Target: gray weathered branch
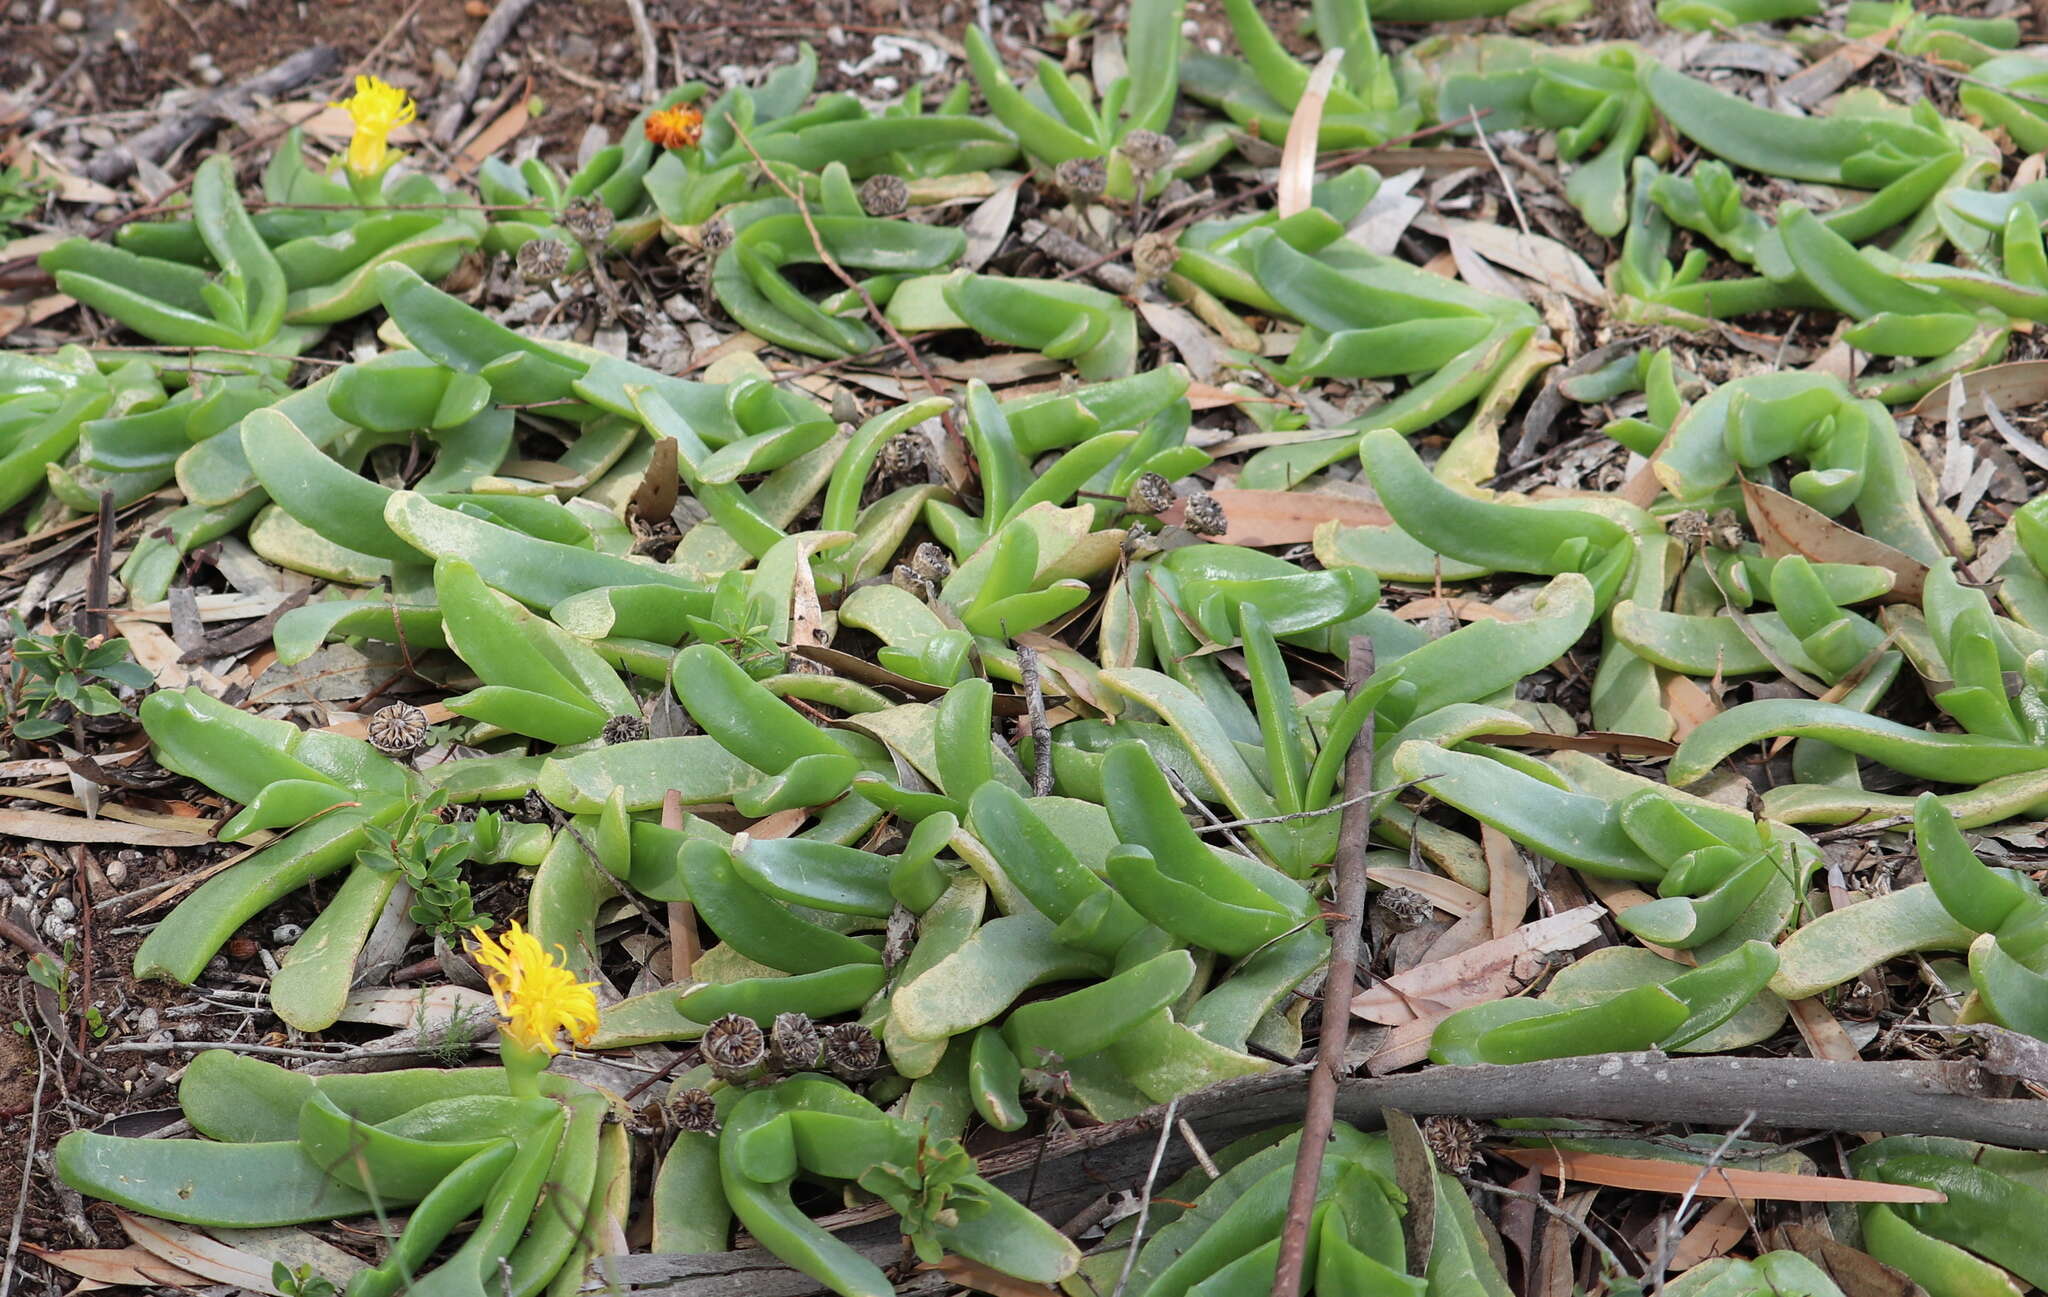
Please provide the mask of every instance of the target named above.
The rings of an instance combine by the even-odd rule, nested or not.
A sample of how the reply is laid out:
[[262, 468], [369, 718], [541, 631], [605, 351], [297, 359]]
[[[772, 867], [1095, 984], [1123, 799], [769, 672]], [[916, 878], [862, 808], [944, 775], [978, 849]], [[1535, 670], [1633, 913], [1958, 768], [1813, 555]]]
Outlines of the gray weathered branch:
[[258, 97], [274, 98], [315, 80], [332, 75], [340, 66], [341, 52], [337, 47], [322, 45], [304, 49], [249, 79], [194, 102], [168, 120], [151, 127], [90, 161], [84, 170], [92, 180], [117, 185], [136, 170], [138, 157], [157, 164], [190, 141], [254, 111]]
[[[1501, 1067], [1439, 1067], [1398, 1075], [1341, 1081], [1336, 1115], [1360, 1128], [1378, 1128], [1380, 1108], [1490, 1120], [1521, 1116], [1730, 1127], [1749, 1119], [1749, 1127], [1942, 1135], [2020, 1148], [2048, 1148], [2048, 1102], [1991, 1097], [2000, 1082], [1983, 1068], [1967, 1062], [1844, 1062], [1800, 1058], [1682, 1057], [1634, 1052]], [[1150, 1158], [1163, 1107], [1123, 1121], [1017, 1143], [981, 1158], [982, 1173], [1015, 1195], [1036, 1182], [1030, 1206], [1056, 1221], [1109, 1188], [1136, 1184]], [[607, 1259], [607, 1272], [638, 1297], [805, 1297], [825, 1290], [757, 1249], [707, 1256], [632, 1256]], [[1178, 1109], [1211, 1148], [1263, 1127], [1300, 1118], [1308, 1069], [1298, 1068], [1221, 1084], [1180, 1100]], [[842, 1214], [825, 1222], [881, 1264], [901, 1255], [884, 1208]], [[1192, 1155], [1175, 1140], [1167, 1168], [1174, 1175], [1193, 1163]]]

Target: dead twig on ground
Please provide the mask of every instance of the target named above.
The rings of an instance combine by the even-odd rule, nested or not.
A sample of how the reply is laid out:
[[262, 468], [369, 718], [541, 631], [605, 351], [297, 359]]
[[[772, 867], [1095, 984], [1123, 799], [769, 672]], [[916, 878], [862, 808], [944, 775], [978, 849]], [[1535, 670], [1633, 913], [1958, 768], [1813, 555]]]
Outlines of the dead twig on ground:
[[[1346, 755], [1344, 782], [1348, 803], [1342, 817], [1334, 861], [1336, 914], [1316, 1060], [1309, 1075], [1306, 1108], [1276, 1272], [1271, 1289], [1272, 1297], [1297, 1297], [1302, 1281], [1310, 1218], [1318, 1194], [1325, 1151], [1334, 1122], [1339, 1075], [1343, 1068], [1351, 1014], [1349, 1008], [1360, 961], [1363, 913], [1365, 908], [1367, 843], [1372, 817], [1369, 799], [1360, 795], [1370, 789], [1373, 760], [1373, 728], [1369, 723], [1359, 729]], [[1351, 641], [1347, 674], [1349, 689], [1355, 694], [1373, 674], [1374, 652], [1370, 638], [1356, 635]]]
[[136, 170], [140, 158], [156, 164], [198, 136], [245, 116], [255, 108], [258, 98], [275, 99], [298, 87], [334, 74], [341, 62], [341, 51], [334, 46], [318, 45], [303, 50], [243, 82], [200, 100], [176, 115], [99, 154], [83, 168], [89, 178], [109, 185], [121, 182]]
[[458, 68], [456, 77], [446, 91], [447, 99], [431, 121], [430, 134], [444, 144], [451, 143], [466, 117], [487, 66], [511, 32], [533, 6], [534, 0], [501, 0], [476, 34]]

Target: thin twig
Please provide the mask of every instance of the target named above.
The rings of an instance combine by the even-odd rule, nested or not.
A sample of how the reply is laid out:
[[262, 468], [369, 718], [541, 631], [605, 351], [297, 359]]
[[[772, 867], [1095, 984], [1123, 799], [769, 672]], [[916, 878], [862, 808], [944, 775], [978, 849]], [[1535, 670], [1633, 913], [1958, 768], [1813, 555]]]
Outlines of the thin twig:
[[[169, 1041], [133, 1041], [104, 1044], [97, 1048], [100, 1053], [159, 1054], [217, 1049], [258, 1056], [326, 1060], [350, 1060], [433, 1054], [441, 1050], [439, 1045], [384, 1049], [352, 1048], [338, 1051], [276, 1046], [212, 1040], [173, 1040]], [[492, 1048], [480, 1042], [473, 1047], [483, 1049]]]
[[659, 54], [654, 31], [650, 21], [644, 0], [625, 0], [632, 20], [640, 48], [642, 69], [642, 82], [640, 97], [651, 100], [655, 97], [660, 83]]
[[[728, 114], [727, 119], [737, 138], [748, 151], [764, 175], [794, 203], [822, 263], [845, 285], [860, 297], [868, 315], [917, 370], [927, 389], [935, 396], [945, 396], [936, 376], [922, 356], [880, 309], [865, 285], [847, 272], [827, 248], [804, 196], [768, 164], [738, 121]], [[949, 437], [959, 440], [960, 436], [949, 408], [940, 417]]]
[[1126, 1253], [1118, 1281], [1111, 1293], [1111, 1297], [1122, 1297], [1126, 1290], [1144, 1235], [1154, 1188], [1168, 1142], [1175, 1128], [1176, 1111], [1179, 1100], [1177, 1096], [1168, 1103], [1161, 1121], [1159, 1135], [1141, 1192], [1135, 1228]]
[[1018, 643], [1017, 649], [1020, 671], [1020, 685], [1025, 695], [1034, 754], [1033, 796], [1044, 797], [1050, 795], [1053, 787], [1052, 744], [1040, 673], [1040, 660], [1037, 651], [1028, 644]]
[[[82, 903], [77, 906], [77, 923], [79, 958], [79, 984], [75, 992], [78, 1015], [76, 1038], [77, 1065], [71, 1069], [71, 1084], [77, 1084], [88, 1046], [95, 968], [94, 928], [90, 903]], [[75, 892], [80, 902], [89, 902], [90, 892], [87, 883], [90, 855], [86, 845], [76, 844], [71, 849]], [[103, 497], [103, 507], [110, 518], [111, 492]]]
[[1612, 1249], [1581, 1219], [1572, 1215], [1540, 1194], [1506, 1187], [1461, 1174], [1458, 1178], [1466, 1187], [1522, 1202], [1527, 1202], [1566, 1224], [1594, 1247], [1601, 1255], [1610, 1275], [1626, 1276], [1628, 1272]]
[[1516, 193], [1515, 186], [1505, 173], [1500, 161], [1486, 135], [1483, 125], [1475, 121], [1474, 127], [1477, 140], [1503, 187], [1510, 207], [1523, 234], [1528, 235], [1532, 233], [1528, 220]]
[[1654, 1276], [1653, 1293], [1662, 1296], [1664, 1280], [1685, 1219], [1695, 1202], [1698, 1190], [1736, 1141], [1745, 1134], [1757, 1115], [1752, 1111], [1736, 1126], [1729, 1131], [1708, 1158], [1682, 1196], [1672, 1216], [1660, 1223], [1658, 1247], [1651, 1269]]
[[[1339, 1076], [1342, 1072], [1362, 942], [1362, 920], [1365, 907], [1367, 842], [1373, 809], [1361, 794], [1370, 788], [1374, 750], [1373, 725], [1361, 725], [1346, 755], [1344, 781], [1350, 803], [1343, 814], [1334, 860], [1336, 914], [1316, 1060], [1308, 1080], [1306, 1108], [1271, 1297], [1298, 1297], [1304, 1270], [1310, 1220], [1319, 1190], [1326, 1148], [1333, 1127]], [[1373, 674], [1375, 655], [1370, 637], [1359, 635], [1351, 639], [1346, 675], [1350, 692], [1355, 696]]]
[[534, 0], [501, 0], [478, 31], [458, 68], [456, 77], [447, 91], [447, 100], [431, 122], [431, 135], [444, 143], [451, 142], [468, 113], [487, 66], [511, 31], [532, 7]]
[[104, 635], [107, 628], [107, 617], [104, 610], [108, 602], [109, 583], [115, 537], [115, 508], [113, 492], [109, 490], [101, 492], [96, 527], [95, 546], [88, 572], [86, 607], [80, 613], [84, 623], [83, 630], [88, 638]]

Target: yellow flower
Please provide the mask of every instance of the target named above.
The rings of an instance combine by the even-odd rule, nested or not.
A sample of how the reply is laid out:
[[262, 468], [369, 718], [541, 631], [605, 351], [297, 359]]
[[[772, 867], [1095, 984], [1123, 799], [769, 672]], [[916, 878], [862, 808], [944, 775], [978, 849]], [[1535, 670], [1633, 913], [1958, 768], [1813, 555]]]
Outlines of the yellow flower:
[[697, 109], [687, 106], [678, 106], [658, 110], [650, 114], [644, 126], [644, 133], [647, 139], [659, 147], [667, 149], [692, 148], [697, 146], [702, 132], [702, 115]]
[[514, 920], [500, 945], [481, 927], [470, 930], [477, 943], [471, 952], [486, 969], [493, 996], [506, 1021], [502, 1031], [526, 1051], [558, 1053], [557, 1034], [565, 1031], [576, 1044], [588, 1043], [600, 1025], [593, 983], [579, 983], [569, 969], [549, 956], [537, 940]]
[[355, 78], [355, 94], [348, 99], [328, 105], [345, 109], [356, 124], [349, 146], [347, 165], [355, 175], [366, 177], [374, 175], [385, 165], [388, 138], [394, 129], [415, 120], [417, 109], [408, 94], [376, 77], [359, 75]]

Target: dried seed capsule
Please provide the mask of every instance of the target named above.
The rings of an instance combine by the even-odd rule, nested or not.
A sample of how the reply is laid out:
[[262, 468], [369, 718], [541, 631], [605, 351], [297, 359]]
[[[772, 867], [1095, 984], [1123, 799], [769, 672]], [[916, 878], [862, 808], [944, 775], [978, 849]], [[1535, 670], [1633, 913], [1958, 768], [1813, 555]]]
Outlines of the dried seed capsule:
[[708, 254], [714, 254], [723, 250], [731, 245], [734, 235], [730, 224], [721, 217], [706, 222], [698, 227], [697, 240], [700, 247]]
[[559, 277], [566, 270], [570, 257], [568, 246], [556, 238], [534, 238], [521, 245], [515, 255], [515, 265], [522, 279], [529, 283], [542, 283]]
[[1134, 269], [1140, 278], [1148, 282], [1160, 279], [1173, 270], [1179, 258], [1178, 240], [1176, 235], [1154, 230], [1138, 238], [1134, 245], [1132, 255]]
[[883, 951], [884, 968], [894, 969], [908, 957], [914, 945], [918, 930], [917, 915], [899, 902], [894, 908], [887, 922]]
[[1172, 161], [1176, 146], [1171, 138], [1160, 132], [1141, 128], [1128, 133], [1118, 146], [1129, 162], [1133, 171], [1150, 177]]
[[742, 1084], [760, 1078], [767, 1069], [768, 1051], [766, 1037], [757, 1024], [743, 1016], [732, 1014], [717, 1019], [707, 1025], [700, 1044], [702, 1056], [717, 1078], [729, 1084]]
[[1147, 515], [1158, 515], [1170, 507], [1176, 498], [1170, 482], [1162, 475], [1155, 472], [1144, 472], [1133, 483], [1126, 502], [1126, 509], [1132, 513]]
[[857, 192], [863, 209], [869, 216], [889, 217], [901, 214], [908, 208], [910, 195], [907, 183], [901, 176], [883, 173], [869, 177]]
[[1055, 171], [1056, 183], [1069, 195], [1076, 198], [1091, 198], [1101, 195], [1106, 188], [1107, 170], [1104, 159], [1099, 157], [1071, 158], [1059, 164]]
[[644, 718], [631, 715], [616, 715], [608, 719], [601, 733], [601, 740], [607, 745], [637, 741], [648, 737], [648, 725]]
[[1713, 528], [1707, 514], [1703, 510], [1687, 509], [1674, 514], [1667, 523], [1667, 534], [1681, 545], [1683, 553], [1689, 557], [1712, 540]]
[[824, 1042], [820, 1029], [809, 1015], [799, 1012], [787, 1012], [776, 1015], [769, 1033], [769, 1052], [775, 1071], [791, 1073], [813, 1070], [818, 1066], [823, 1054]]
[[423, 744], [430, 725], [423, 710], [408, 703], [396, 702], [381, 708], [372, 715], [367, 725], [367, 737], [372, 746], [385, 755], [395, 757], [409, 756]]
[[878, 456], [878, 469], [884, 477], [893, 480], [905, 480], [922, 476], [929, 457], [929, 443], [922, 437], [914, 433], [903, 433], [891, 438], [882, 448]]
[[1424, 1140], [1441, 1166], [1453, 1174], [1464, 1174], [1480, 1155], [1483, 1137], [1477, 1124], [1467, 1118], [1455, 1116], [1430, 1116], [1422, 1119], [1420, 1126]]
[[843, 1023], [824, 1028], [824, 1051], [826, 1064], [833, 1074], [850, 1083], [864, 1080], [880, 1068], [882, 1059], [882, 1043], [869, 1028], [858, 1023]]
[[920, 577], [914, 569], [906, 564], [897, 564], [892, 569], [890, 575], [890, 584], [920, 599], [930, 600], [937, 597], [937, 592], [931, 583]]
[[583, 198], [571, 202], [562, 209], [561, 222], [575, 237], [586, 243], [596, 242], [610, 236], [615, 223], [613, 213], [602, 201], [595, 198]]
[[1391, 887], [1379, 893], [1374, 902], [1374, 906], [1391, 930], [1399, 932], [1410, 930], [1424, 921], [1430, 914], [1431, 906], [1427, 899], [1419, 893], [1404, 887]]
[[1738, 549], [1744, 543], [1745, 537], [1742, 521], [1737, 513], [1731, 508], [1723, 508], [1716, 512], [1712, 521], [1712, 542], [1716, 547], [1728, 550]]
[[921, 542], [913, 551], [910, 560], [910, 567], [921, 578], [935, 584], [942, 583], [952, 575], [953, 564], [950, 556], [943, 547], [934, 542]]
[[1205, 491], [1196, 490], [1187, 497], [1184, 520], [1184, 527], [1191, 533], [1202, 536], [1221, 536], [1228, 532], [1228, 522], [1222, 505], [1214, 496]]
[[719, 1129], [716, 1106], [712, 1094], [701, 1088], [690, 1088], [676, 1092], [669, 1100], [667, 1114], [671, 1125], [679, 1132], [706, 1134], [717, 1134]]

